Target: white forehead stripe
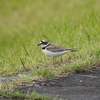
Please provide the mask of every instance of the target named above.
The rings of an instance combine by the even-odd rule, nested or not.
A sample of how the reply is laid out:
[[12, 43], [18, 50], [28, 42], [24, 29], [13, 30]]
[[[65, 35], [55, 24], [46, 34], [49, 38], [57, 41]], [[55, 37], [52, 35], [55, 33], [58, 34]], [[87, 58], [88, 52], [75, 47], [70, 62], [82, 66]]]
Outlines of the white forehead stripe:
[[46, 40], [41, 40], [41, 42], [49, 42]]

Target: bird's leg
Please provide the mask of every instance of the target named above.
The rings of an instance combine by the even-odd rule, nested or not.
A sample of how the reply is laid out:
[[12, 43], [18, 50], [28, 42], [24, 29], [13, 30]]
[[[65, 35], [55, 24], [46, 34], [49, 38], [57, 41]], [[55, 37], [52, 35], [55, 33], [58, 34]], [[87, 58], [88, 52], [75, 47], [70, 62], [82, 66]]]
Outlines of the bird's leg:
[[68, 52], [67, 56], [68, 55], [66, 60], [65, 61], [65, 62], [70, 63], [70, 54]]
[[67, 57], [66, 61], [68, 62], [70, 54], [69, 56], [69, 52], [67, 55]]
[[56, 63], [56, 61], [53, 57], [53, 65], [57, 64]]
[[61, 64], [63, 62], [62, 55], [61, 57]]

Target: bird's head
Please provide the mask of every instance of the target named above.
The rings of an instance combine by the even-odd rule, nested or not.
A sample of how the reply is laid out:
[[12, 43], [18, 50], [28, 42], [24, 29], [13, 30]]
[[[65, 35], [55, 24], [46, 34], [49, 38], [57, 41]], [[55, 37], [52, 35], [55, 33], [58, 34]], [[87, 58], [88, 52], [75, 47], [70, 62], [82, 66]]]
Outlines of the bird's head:
[[51, 43], [46, 40], [41, 40], [39, 44], [36, 46], [41, 46], [43, 48], [49, 45]]

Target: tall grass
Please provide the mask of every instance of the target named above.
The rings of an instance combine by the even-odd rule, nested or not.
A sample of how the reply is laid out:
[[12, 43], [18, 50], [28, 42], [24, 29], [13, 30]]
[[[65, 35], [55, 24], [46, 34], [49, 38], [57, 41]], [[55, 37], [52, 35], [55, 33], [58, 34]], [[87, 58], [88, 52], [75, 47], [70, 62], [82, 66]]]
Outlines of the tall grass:
[[[98, 66], [100, 63], [100, 11], [99, 0], [71, 0], [73, 1], [67, 0], [52, 0], [48, 1], [44, 0], [40, 1], [41, 0], [16, 0], [9, 0], [11, 1], [6, 0], [2, 0], [0, 3], [1, 8], [0, 9], [0, 76], [2, 76], [14, 74], [29, 70], [37, 70], [37, 65], [40, 68], [52, 65], [51, 60], [47, 60], [49, 59], [42, 53], [41, 48], [37, 47], [37, 45], [40, 41], [42, 39], [46, 39], [50, 40], [50, 42], [61, 45], [66, 48], [77, 48], [79, 52], [75, 53], [71, 53], [68, 57], [67, 53], [63, 58], [64, 59], [68, 59], [73, 62], [71, 64], [61, 65], [57, 69], [62, 71], [65, 69], [71, 71], [88, 69], [93, 66]], [[55, 73], [55, 70], [54, 72], [51, 73]]]

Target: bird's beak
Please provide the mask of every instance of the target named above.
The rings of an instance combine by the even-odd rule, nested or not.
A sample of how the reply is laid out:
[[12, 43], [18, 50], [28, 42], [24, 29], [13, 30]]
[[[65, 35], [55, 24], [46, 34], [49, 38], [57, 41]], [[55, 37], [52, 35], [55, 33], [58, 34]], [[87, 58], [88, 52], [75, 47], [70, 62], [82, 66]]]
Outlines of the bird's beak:
[[39, 46], [43, 43], [39, 43], [39, 44], [36, 45]]

